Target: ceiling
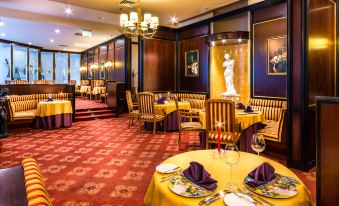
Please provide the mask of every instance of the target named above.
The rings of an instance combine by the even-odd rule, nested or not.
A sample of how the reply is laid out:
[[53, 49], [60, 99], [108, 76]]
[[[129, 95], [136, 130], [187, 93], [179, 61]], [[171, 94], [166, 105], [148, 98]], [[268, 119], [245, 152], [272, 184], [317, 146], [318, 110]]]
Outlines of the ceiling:
[[[120, 0], [20, 0], [0, 0], [0, 19], [6, 23], [5, 27], [0, 27], [0, 34], [4, 32], [6, 36], [0, 36], [0, 38], [4, 39], [28, 44], [29, 42], [34, 45], [49, 49], [71, 51], [81, 51], [106, 41], [111, 38], [121, 34], [119, 23], [119, 16], [121, 12], [128, 12], [136, 9], [119, 5]], [[152, 15], [158, 16], [161, 25], [171, 27], [178, 27], [178, 24], [174, 25], [170, 22], [170, 17], [176, 17], [179, 23], [197, 16], [241, 0], [141, 0], [143, 11], [152, 13]], [[88, 37], [77, 36], [73, 34], [80, 32], [82, 28], [93, 31], [93, 37]], [[72, 15], [65, 15], [64, 10], [69, 7], [73, 10]], [[60, 29], [60, 34], [54, 33], [55, 29]], [[52, 38], [55, 42], [50, 42]]]

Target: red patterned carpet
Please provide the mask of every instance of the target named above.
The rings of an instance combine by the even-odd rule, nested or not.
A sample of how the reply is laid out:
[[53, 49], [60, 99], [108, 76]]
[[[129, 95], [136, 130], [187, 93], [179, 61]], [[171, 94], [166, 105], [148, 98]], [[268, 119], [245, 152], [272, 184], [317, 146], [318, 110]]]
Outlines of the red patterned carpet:
[[[154, 137], [150, 132], [139, 135], [137, 127], [127, 129], [127, 118], [119, 118], [79, 122], [74, 124], [73, 127], [49, 131], [25, 129], [11, 132], [9, 138], [0, 141], [0, 168], [4, 168], [19, 165], [21, 160], [25, 157], [32, 156], [37, 159], [43, 174], [50, 195], [54, 205], [59, 206], [132, 206], [143, 205], [143, 199], [155, 167], [161, 162], [171, 156], [184, 151], [178, 151], [177, 138], [177, 133], [159, 133]], [[198, 137], [196, 133], [185, 134], [186, 143], [192, 144], [198, 142]], [[314, 180], [308, 182], [304, 181], [308, 173], [297, 173], [311, 190], [309, 183], [314, 185]]]
[[99, 100], [94, 100], [82, 99], [79, 97], [76, 98], [75, 106], [76, 110], [90, 109], [97, 108], [106, 108], [107, 106], [108, 105], [104, 103], [100, 103]]

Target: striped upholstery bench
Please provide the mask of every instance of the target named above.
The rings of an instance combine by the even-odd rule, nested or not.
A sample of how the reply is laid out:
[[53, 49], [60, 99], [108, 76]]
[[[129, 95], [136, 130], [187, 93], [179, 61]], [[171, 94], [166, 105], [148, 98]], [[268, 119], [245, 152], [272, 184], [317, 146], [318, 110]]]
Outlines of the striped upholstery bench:
[[[48, 99], [48, 94], [33, 94], [29, 95], [11, 95], [7, 96], [8, 102], [8, 118], [11, 122], [23, 120], [33, 120], [35, 117], [35, 112], [39, 101], [42, 101]], [[53, 99], [64, 100], [71, 100], [71, 99], [73, 95], [72, 93], [59, 93], [55, 94], [52, 94]]]
[[267, 120], [267, 124], [263, 129], [259, 130], [258, 129], [258, 134], [263, 134], [266, 139], [274, 141], [281, 142], [285, 134], [285, 129], [286, 119], [285, 117], [286, 113], [287, 105], [286, 101], [275, 100], [259, 99], [250, 99], [250, 103], [253, 109], [257, 109], [263, 112], [266, 122]]

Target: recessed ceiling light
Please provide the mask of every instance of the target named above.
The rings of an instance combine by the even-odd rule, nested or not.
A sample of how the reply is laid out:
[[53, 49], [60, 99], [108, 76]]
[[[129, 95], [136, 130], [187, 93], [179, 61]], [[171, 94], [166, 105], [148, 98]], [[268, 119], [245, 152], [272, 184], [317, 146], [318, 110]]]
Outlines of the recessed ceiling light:
[[1, 33], [1, 36], [4, 37], [7, 35], [5, 33]]
[[71, 7], [67, 7], [64, 9], [64, 13], [68, 16], [68, 15], [72, 15], [73, 13], [73, 9]]
[[4, 21], [0, 20], [0, 27], [2, 27], [6, 25]]
[[60, 33], [60, 29], [55, 29], [55, 33], [59, 34]]
[[50, 39], [50, 42], [53, 43], [54, 41], [54, 39]]
[[176, 24], [178, 22], [176, 17], [175, 16], [170, 18], [170, 22], [173, 24]]

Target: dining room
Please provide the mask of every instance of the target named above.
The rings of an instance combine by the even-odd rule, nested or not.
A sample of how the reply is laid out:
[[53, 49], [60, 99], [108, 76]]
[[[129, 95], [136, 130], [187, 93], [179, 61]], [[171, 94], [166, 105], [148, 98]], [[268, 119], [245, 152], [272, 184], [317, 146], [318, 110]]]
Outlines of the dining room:
[[[166, 0], [159, 2], [143, 0], [115, 1], [35, 0], [35, 6], [20, 1], [0, 1], [0, 65], [0, 189], [0, 205], [121, 206], [139, 205], [154, 206], [223, 205], [233, 206], [268, 205], [335, 205], [339, 200], [334, 188], [339, 182], [338, 172], [339, 165], [335, 159], [339, 146], [336, 139], [338, 135], [339, 89], [337, 6], [337, 1], [329, 0], [304, 1], [300, 0], [238, 0], [188, 1]], [[20, 27], [25, 28], [26, 35], [22, 35]]]

